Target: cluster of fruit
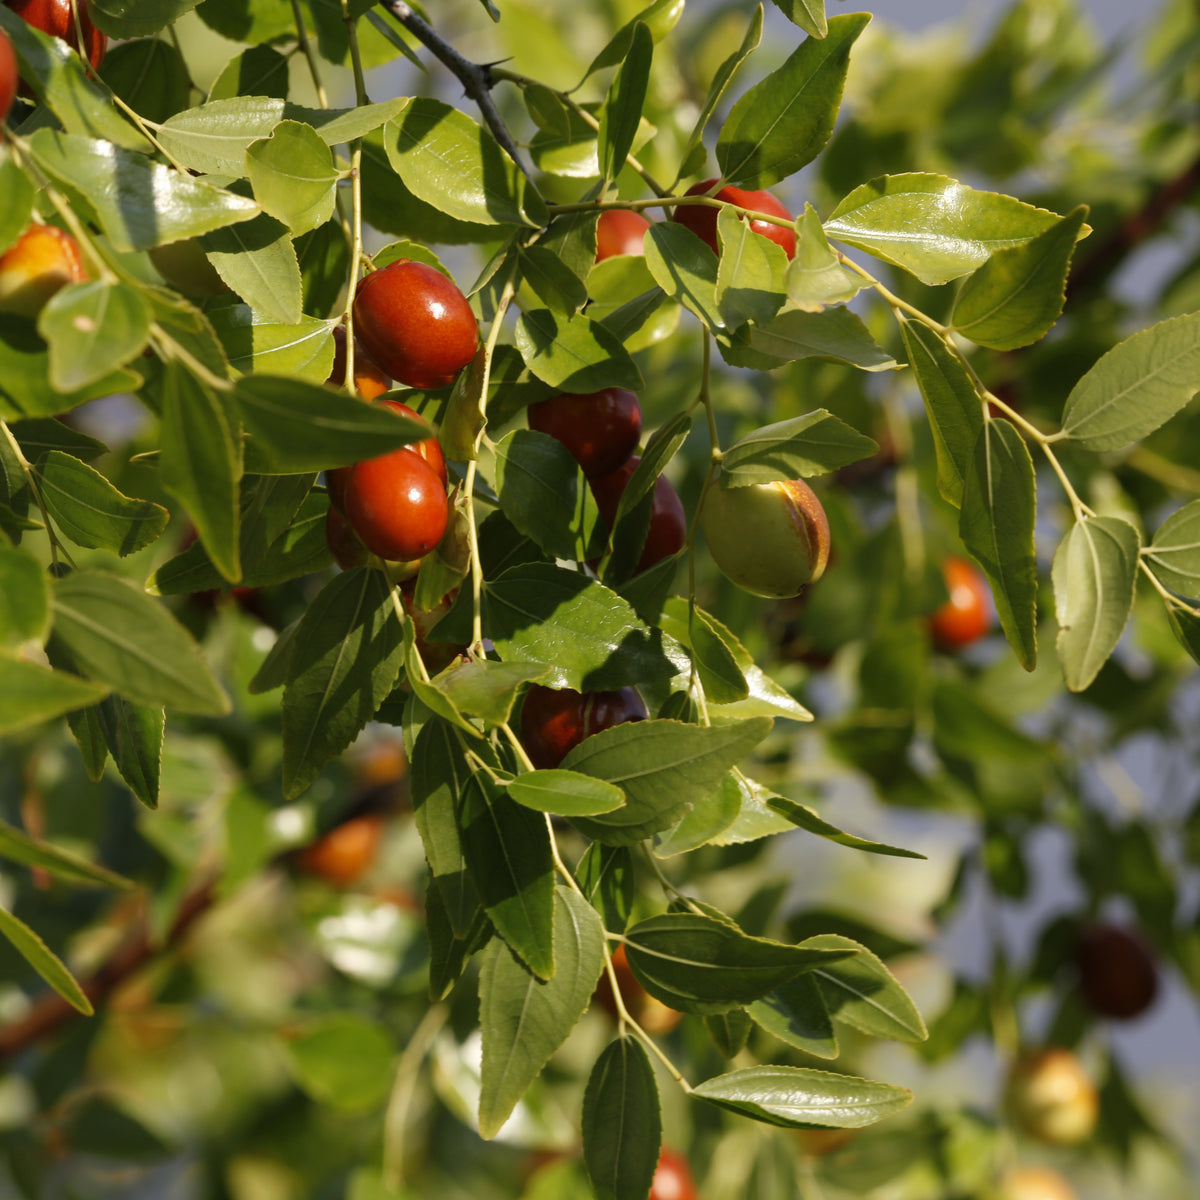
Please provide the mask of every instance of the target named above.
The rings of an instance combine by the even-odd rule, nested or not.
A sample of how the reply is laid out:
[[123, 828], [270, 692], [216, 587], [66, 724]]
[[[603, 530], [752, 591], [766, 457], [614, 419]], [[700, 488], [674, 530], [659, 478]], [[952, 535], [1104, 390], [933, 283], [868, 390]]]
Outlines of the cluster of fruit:
[[[107, 48], [107, 36], [93, 25], [86, 4], [77, 7], [78, 26], [71, 0], [4, 0], [4, 5], [33, 27], [49, 35], [60, 38], [78, 52], [80, 45], [79, 34], [82, 33], [87, 59], [92, 68], [99, 67]], [[24, 84], [20, 83], [17, 59], [9, 38], [0, 30], [0, 123], [6, 120], [14, 99], [18, 94], [27, 97], [31, 94]]]

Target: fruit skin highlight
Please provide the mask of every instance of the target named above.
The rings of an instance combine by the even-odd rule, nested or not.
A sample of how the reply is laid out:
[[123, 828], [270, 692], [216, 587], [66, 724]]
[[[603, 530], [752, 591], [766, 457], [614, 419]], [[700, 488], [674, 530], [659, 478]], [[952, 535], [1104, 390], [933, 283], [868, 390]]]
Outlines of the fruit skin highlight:
[[622, 255], [644, 256], [644, 234], [652, 223], [639, 213], [629, 209], [608, 209], [602, 212], [597, 224], [597, 248], [595, 261], [600, 262], [610, 257]]
[[[701, 205], [676, 205], [670, 219], [690, 229], [716, 253], [720, 253], [717, 231], [719, 208]], [[783, 218], [790, 222], [794, 221], [793, 214], [771, 193], [764, 190], [747, 191], [733, 186], [726, 186], [717, 191], [713, 198], [743, 208]], [[790, 260], [795, 256], [796, 238], [794, 227], [786, 227], [752, 217], [749, 222], [751, 231], [781, 246]], [[716, 177], [700, 182], [689, 188], [685, 195], [706, 195], [717, 182]]]
[[950, 598], [934, 612], [930, 619], [930, 628], [935, 641], [942, 649], [953, 650], [970, 644], [986, 635], [992, 626], [990, 598], [986, 581], [981, 571], [969, 560], [959, 556], [950, 555], [942, 562], [942, 570]]
[[90, 278], [83, 261], [78, 242], [72, 235], [54, 225], [31, 224], [0, 258], [0, 311], [34, 318], [54, 294], [69, 284], [83, 282]]
[[367, 548], [385, 560], [418, 560], [437, 546], [445, 531], [449, 516], [449, 506], [444, 485], [436, 472], [424, 458], [406, 446], [380, 456], [354, 464], [350, 469], [343, 488], [343, 508], [349, 523]]
[[1099, 1098], [1095, 1085], [1075, 1054], [1063, 1047], [1048, 1047], [1039, 1051], [1023, 1054], [1014, 1062], [1008, 1078], [1005, 1095], [1005, 1106], [1013, 1122], [1021, 1131], [1038, 1140], [1055, 1145], [1066, 1146], [1078, 1144], [1091, 1136], [1099, 1116]]
[[737, 487], [711, 486], [705, 497], [700, 517], [711, 557], [723, 574], [742, 589], [766, 598], [794, 597], [823, 574], [829, 559], [830, 537], [829, 521], [817, 496], [804, 480], [797, 479]]
[[624, 389], [610, 386], [590, 394], [563, 393], [532, 404], [526, 412], [530, 429], [552, 436], [567, 448], [589, 479], [605, 475], [622, 466], [636, 449], [642, 431], [642, 411], [636, 395]]
[[418, 388], [438, 388], [453, 382], [460, 370], [472, 360], [478, 347], [478, 326], [474, 313], [455, 283], [431, 265], [402, 258], [364, 277], [358, 285], [353, 307], [355, 331], [367, 351], [388, 376], [408, 386]]

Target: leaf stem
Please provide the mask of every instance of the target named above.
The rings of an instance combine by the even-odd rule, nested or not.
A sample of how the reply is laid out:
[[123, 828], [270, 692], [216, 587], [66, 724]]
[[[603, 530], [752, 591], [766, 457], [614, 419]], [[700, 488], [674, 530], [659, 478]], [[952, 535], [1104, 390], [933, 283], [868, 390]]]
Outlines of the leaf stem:
[[[352, 196], [351, 237], [351, 275], [345, 305], [344, 318], [346, 329], [345, 375], [343, 383], [351, 395], [355, 395], [355, 343], [353, 321], [353, 307], [357, 289], [359, 263], [362, 255], [362, 185], [361, 181], [362, 139], [358, 137], [351, 145], [351, 192]], [[349, 42], [358, 106], [369, 103], [357, 36], [355, 21], [350, 14], [348, 0], [342, 0], [342, 12]], [[304, 27], [297, 0], [293, 0], [301, 32]]]
[[[299, 0], [290, 0], [296, 26], [298, 44], [306, 59], [319, 104], [323, 108], [329, 108], [329, 101], [321, 77], [318, 64], [307, 31]], [[343, 17], [347, 14], [343, 3]]]

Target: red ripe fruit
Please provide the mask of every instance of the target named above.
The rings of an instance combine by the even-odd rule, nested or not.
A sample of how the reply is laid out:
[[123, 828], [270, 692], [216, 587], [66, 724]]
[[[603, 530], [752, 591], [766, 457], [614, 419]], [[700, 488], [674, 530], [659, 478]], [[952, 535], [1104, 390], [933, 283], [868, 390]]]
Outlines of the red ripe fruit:
[[555, 769], [573, 748], [591, 735], [621, 723], [645, 719], [647, 714], [644, 704], [634, 688], [626, 687], [619, 690], [582, 694], [570, 689], [554, 689], [534, 684], [527, 690], [521, 714], [521, 741], [535, 767], [539, 769]]
[[433, 467], [419, 454], [406, 446], [380, 456], [354, 464], [345, 476], [342, 499], [345, 514], [354, 530], [367, 548], [381, 558], [392, 560], [416, 560], [432, 550], [443, 537], [449, 517], [449, 507], [444, 484]]
[[682, 1156], [665, 1147], [661, 1152], [647, 1200], [699, 1200], [696, 1185], [687, 1162]]
[[1096, 1014], [1119, 1019], [1130, 1019], [1138, 1016], [1151, 1006], [1158, 992], [1158, 971], [1155, 961], [1146, 945], [1134, 932], [1113, 924], [1093, 923], [1082, 931], [1077, 951], [1080, 989], [1085, 1002]]
[[[740, 207], [793, 221], [793, 216], [785, 206], [769, 192], [764, 190], [748, 191], [732, 186], [726, 186], [717, 192], [713, 198]], [[717, 222], [719, 211], [716, 207], [696, 205], [677, 205], [670, 218], [692, 230], [718, 255]], [[796, 242], [795, 229], [755, 218], [750, 220], [750, 230], [782, 246], [789, 260], [794, 257]], [[719, 180], [712, 178], [693, 185], [685, 195], [706, 195]]]
[[380, 813], [368, 813], [350, 819], [338, 825], [299, 852], [296, 863], [307, 873], [317, 876], [338, 887], [348, 887], [370, 868], [375, 859], [386, 829], [386, 818]]
[[529, 428], [556, 438], [571, 453], [589, 479], [608, 474], [623, 465], [637, 447], [642, 427], [642, 412], [636, 395], [624, 389], [610, 387], [588, 394], [563, 393], [532, 404], [527, 413]]
[[78, 243], [72, 235], [55, 226], [31, 224], [0, 258], [0, 311], [35, 317], [48, 300], [64, 286], [85, 281], [89, 278]]
[[943, 649], [952, 650], [963, 647], [983, 637], [991, 627], [991, 613], [987, 583], [981, 571], [969, 560], [956, 556], [948, 556], [941, 565], [949, 596], [948, 601], [936, 610], [930, 619], [930, 627], [935, 640]]
[[[78, 52], [80, 47], [71, 0], [5, 0], [6, 6], [32, 26], [52, 36], [63, 39]], [[99, 67], [104, 57], [107, 46], [107, 36], [97, 29], [91, 21], [86, 0], [76, 0], [87, 59], [93, 68]]]
[[[390, 390], [391, 380], [372, 360], [356, 338], [354, 371], [356, 391], [366, 400], [372, 400]], [[327, 382], [338, 388], [344, 385], [346, 364], [346, 332], [344, 327], [338, 325], [333, 332], [335, 347], [334, 361]]]
[[371, 356], [388, 375], [406, 385], [418, 388], [438, 388], [453, 382], [459, 371], [473, 359], [478, 345], [478, 328], [474, 313], [456, 284], [432, 266], [403, 258], [362, 278], [357, 288], [353, 311], [356, 333]]
[[6, 120], [17, 92], [19, 72], [15, 52], [7, 35], [0, 29], [0, 125]]
[[[687, 519], [680, 499], [672, 484], [663, 475], [656, 479], [651, 516], [646, 538], [634, 572], [639, 574], [683, 549], [687, 536]], [[601, 515], [611, 528], [615, 519], [621, 496], [640, 461], [638, 456], [629, 459], [620, 467], [606, 475], [591, 480], [590, 485]]]
[[627, 209], [606, 209], [601, 215], [597, 224], [597, 241], [596, 262], [619, 255], [643, 256], [644, 252], [644, 235], [651, 222], [638, 212]]

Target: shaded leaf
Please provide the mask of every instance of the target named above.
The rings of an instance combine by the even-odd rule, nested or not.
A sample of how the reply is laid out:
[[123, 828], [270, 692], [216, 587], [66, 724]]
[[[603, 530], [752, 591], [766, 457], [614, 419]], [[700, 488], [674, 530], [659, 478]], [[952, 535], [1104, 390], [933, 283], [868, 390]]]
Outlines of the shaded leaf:
[[0, 908], [0, 932], [45, 981], [74, 1008], [89, 1017], [94, 1011], [91, 1003], [79, 984], [59, 958], [50, 950], [35, 932], [5, 909]]
[[108, 692], [107, 686], [81, 679], [76, 676], [17, 659], [0, 658], [0, 729], [0, 733], [9, 734], [100, 701]]
[[660, 1102], [654, 1073], [644, 1047], [632, 1037], [620, 1036], [603, 1050], [592, 1068], [583, 1098], [582, 1131], [584, 1160], [597, 1200], [621, 1200], [648, 1195], [659, 1158], [662, 1136]]

